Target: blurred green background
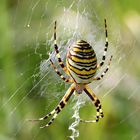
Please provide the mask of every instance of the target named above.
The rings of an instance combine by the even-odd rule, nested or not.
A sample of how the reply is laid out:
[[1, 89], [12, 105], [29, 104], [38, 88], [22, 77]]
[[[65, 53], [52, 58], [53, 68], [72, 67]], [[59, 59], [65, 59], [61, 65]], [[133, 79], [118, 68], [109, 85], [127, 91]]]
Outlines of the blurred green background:
[[[108, 25], [109, 39], [110, 46], [108, 56], [112, 53], [114, 57], [109, 73], [107, 74], [102, 82], [92, 83], [91, 85], [97, 93], [100, 100], [101, 100], [105, 116], [99, 123], [89, 124], [79, 124], [77, 128], [80, 134], [77, 140], [109, 140], [140, 140], [140, 97], [139, 93], [140, 87], [140, 33], [140, 1], [138, 0], [133, 1], [131, 0], [77, 0], [30, 0], [1, 0], [0, 3], [0, 140], [62, 140], [69, 139], [71, 132], [68, 128], [70, 124], [74, 121], [71, 117], [73, 113], [72, 107], [76, 103], [71, 101], [58, 117], [51, 127], [44, 129], [40, 129], [39, 127], [42, 123], [36, 123], [26, 122], [27, 119], [40, 117], [51, 111], [60, 100], [68, 88], [69, 84], [65, 85], [57, 76], [50, 67], [48, 63], [43, 60], [47, 60], [50, 47], [52, 46], [53, 22], [57, 19], [59, 24], [59, 18], [65, 26], [65, 21], [62, 17], [67, 12], [67, 8], [71, 13], [81, 14], [91, 21], [92, 24], [97, 26], [99, 32], [95, 32], [96, 40], [99, 40], [100, 36], [104, 39], [104, 30], [103, 19], [106, 17]], [[95, 108], [90, 104], [88, 100], [85, 106], [81, 109], [80, 114], [85, 118], [91, 118], [95, 112]], [[65, 33], [62, 36], [58, 35], [59, 37], [58, 42], [65, 44], [67, 41], [67, 31], [63, 32], [64, 28], [57, 34]], [[76, 19], [74, 18], [66, 17], [71, 19], [71, 26], [75, 25]], [[98, 53], [102, 56], [102, 51]], [[74, 36], [68, 36], [72, 38]], [[103, 51], [104, 46], [102, 46]]]

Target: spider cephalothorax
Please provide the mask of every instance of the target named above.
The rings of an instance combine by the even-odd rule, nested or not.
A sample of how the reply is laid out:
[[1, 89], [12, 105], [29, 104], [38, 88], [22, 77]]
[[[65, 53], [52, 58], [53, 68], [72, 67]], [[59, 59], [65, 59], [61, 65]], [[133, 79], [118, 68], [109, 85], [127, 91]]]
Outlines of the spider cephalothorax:
[[108, 71], [110, 63], [112, 59], [112, 55], [108, 63], [107, 67], [104, 71], [100, 76], [95, 77], [95, 74], [100, 67], [104, 64], [106, 58], [106, 54], [108, 46], [107, 29], [106, 18], [105, 20], [105, 31], [106, 39], [104, 51], [104, 55], [102, 57], [102, 61], [99, 63], [97, 63], [96, 53], [94, 51], [91, 45], [85, 41], [84, 40], [80, 40], [73, 44], [69, 49], [66, 55], [66, 67], [64, 64], [62, 60], [61, 59], [56, 41], [56, 22], [55, 20], [54, 33], [54, 46], [58, 60], [59, 64], [63, 70], [69, 77], [70, 78], [67, 78], [60, 73], [54, 64], [50, 58], [50, 60], [51, 64], [55, 71], [60, 77], [64, 82], [72, 83], [70, 87], [65, 94], [58, 105], [57, 104], [56, 108], [42, 118], [31, 120], [32, 121], [39, 121], [44, 120], [51, 116], [52, 116], [51, 120], [44, 126], [40, 127], [42, 128], [47, 127], [52, 124], [52, 123], [57, 116], [65, 106], [68, 101], [73, 93], [77, 94], [75, 95], [80, 95], [83, 91], [87, 94], [95, 106], [96, 108], [96, 119], [94, 120], [79, 120], [82, 122], [98, 122], [100, 118], [104, 117], [103, 116], [103, 113], [101, 107], [100, 101], [99, 100], [93, 92], [88, 85], [90, 83], [93, 81], [100, 80], [104, 77], [105, 73]]

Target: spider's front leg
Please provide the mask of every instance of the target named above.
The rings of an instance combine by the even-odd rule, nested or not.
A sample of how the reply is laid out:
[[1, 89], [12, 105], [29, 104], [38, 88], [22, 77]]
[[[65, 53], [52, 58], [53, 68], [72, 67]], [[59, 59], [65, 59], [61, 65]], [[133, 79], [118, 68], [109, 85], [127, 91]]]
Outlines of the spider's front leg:
[[106, 19], [104, 19], [105, 29], [105, 44], [104, 53], [102, 57], [102, 61], [97, 65], [97, 68], [99, 68], [104, 65], [105, 60], [106, 58], [106, 54], [108, 47], [108, 37], [107, 26]]
[[45, 125], [40, 127], [40, 128], [44, 128], [50, 126], [53, 122], [57, 116], [65, 106], [73, 93], [75, 89], [75, 85], [73, 84], [72, 84], [69, 89], [68, 89], [66, 93], [63, 97], [60, 102], [56, 107], [56, 108], [49, 113], [43, 117], [42, 118], [29, 120], [30, 121], [40, 121], [45, 120], [49, 117], [52, 116], [52, 117], [49, 122]]
[[72, 79], [68, 78], [67, 79], [64, 75], [63, 77], [63, 73], [62, 75], [61, 73], [56, 67], [51, 59], [50, 58], [51, 65], [59, 77], [65, 82], [73, 83], [72, 82], [74, 81]]
[[87, 94], [94, 104], [96, 108], [96, 119], [94, 120], [81, 120], [83, 119], [79, 120], [82, 122], [86, 122], [90, 123], [94, 122], [98, 122], [101, 117], [102, 119], [103, 115], [104, 117], [103, 112], [101, 108], [101, 105], [99, 100], [87, 84], [84, 89], [85, 93]]
[[108, 63], [107, 67], [100, 76], [92, 78], [92, 80], [101, 80], [108, 71], [113, 57], [112, 55]]
[[56, 38], [56, 28], [57, 22], [55, 20], [54, 27], [54, 46], [56, 54], [56, 55], [58, 59], [59, 64], [65, 73], [68, 74], [68, 72], [67, 68], [64, 64], [60, 56], [60, 55], [57, 43]]

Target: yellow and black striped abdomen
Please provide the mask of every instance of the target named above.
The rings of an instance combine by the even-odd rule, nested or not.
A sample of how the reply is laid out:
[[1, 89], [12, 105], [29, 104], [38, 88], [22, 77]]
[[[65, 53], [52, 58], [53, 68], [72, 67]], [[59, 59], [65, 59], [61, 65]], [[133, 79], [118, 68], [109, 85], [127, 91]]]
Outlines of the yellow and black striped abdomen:
[[97, 67], [97, 60], [96, 55], [93, 49], [86, 41], [81, 40], [79, 41], [78, 41], [73, 45], [70, 48], [70, 49], [67, 54], [67, 67], [69, 71], [71, 77], [78, 83], [89, 83], [91, 82], [91, 78], [95, 75]]

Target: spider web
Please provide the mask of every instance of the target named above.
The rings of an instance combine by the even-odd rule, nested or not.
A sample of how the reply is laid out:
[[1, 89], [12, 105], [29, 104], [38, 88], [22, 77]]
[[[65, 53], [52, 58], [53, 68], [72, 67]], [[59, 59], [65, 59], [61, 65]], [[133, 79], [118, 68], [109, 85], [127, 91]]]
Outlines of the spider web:
[[[64, 61], [66, 52], [69, 46], [78, 39], [87, 40], [94, 48], [99, 62], [100, 62], [103, 54], [105, 38], [104, 29], [104, 24], [103, 20], [106, 16], [108, 25], [109, 39], [109, 48], [108, 48], [106, 64], [112, 54], [113, 54], [113, 60], [109, 71], [102, 81], [92, 83], [90, 86], [100, 99], [102, 104], [107, 104], [103, 108], [105, 111], [105, 118], [110, 115], [112, 119], [116, 119], [113, 115], [121, 114], [120, 120], [116, 120], [108, 126], [111, 130], [126, 125], [129, 121], [129, 127], [133, 127], [131, 136], [129, 135], [128, 139], [136, 140], [140, 138], [139, 131], [140, 129], [137, 124], [140, 120], [138, 119], [140, 115], [139, 98], [138, 92], [140, 88], [138, 79], [131, 69], [135, 61], [136, 56], [138, 56], [135, 47], [138, 43], [131, 39], [132, 35], [125, 28], [128, 37], [124, 37], [121, 31], [121, 25], [118, 25], [118, 20], [114, 18], [115, 12], [109, 14], [101, 10], [105, 3], [103, 0], [101, 1], [94, 0], [90, 2], [79, 0], [75, 1], [73, 0], [65, 2], [64, 0], [51, 1], [41, 0], [24, 1], [18, 0], [16, 6], [12, 19], [12, 23], [15, 30], [15, 34], [16, 38], [13, 47], [15, 51], [17, 60], [13, 65], [13, 67], [18, 67], [19, 71], [18, 71], [15, 79], [19, 82], [15, 89], [8, 90], [7, 94], [2, 96], [0, 111], [8, 116], [4, 119], [8, 122], [9, 129], [7, 135], [1, 134], [0, 139], [9, 139], [8, 134], [14, 139], [21, 139], [21, 131], [23, 136], [24, 135], [22, 139], [34, 139], [44, 139], [46, 135], [46, 131], [49, 139], [53, 139], [48, 129], [42, 130], [38, 129], [40, 124], [34, 124], [27, 122], [27, 119], [40, 117], [41, 115], [51, 111], [60, 100], [70, 85], [66, 84], [61, 81], [50, 66], [49, 60], [49, 52], [52, 52], [51, 57], [54, 63], [58, 66], [53, 47], [53, 30], [54, 22], [56, 19], [58, 24], [57, 29], [57, 41], [59, 46], [61, 56]], [[73, 98], [67, 106], [66, 114], [62, 113], [57, 119], [64, 125], [63, 123], [72, 121], [67, 128], [71, 132], [66, 132], [64, 140], [67, 136], [73, 140], [78, 137], [81, 139], [79, 130], [80, 125], [87, 126], [87, 124], [79, 124], [80, 116], [86, 118], [83, 113], [88, 107], [92, 109], [92, 105], [87, 97], [84, 94]], [[67, 115], [68, 119], [63, 122], [59, 118]], [[6, 91], [6, 83], [1, 87], [1, 91]], [[106, 67], [100, 69], [97, 75], [100, 75]], [[127, 110], [123, 115], [124, 106], [129, 105]], [[27, 8], [24, 16], [21, 11], [26, 7]], [[125, 20], [126, 24], [131, 30], [131, 26], [127, 25], [130, 21]], [[21, 67], [20, 69], [20, 64], [24, 64], [27, 69]], [[88, 118], [93, 118], [94, 110]], [[90, 127], [99, 124], [88, 124]], [[54, 121], [54, 129], [57, 127]], [[109, 103], [105, 103], [111, 101], [113, 106]], [[33, 68], [29, 66], [33, 63]], [[27, 66], [23, 63], [28, 62]], [[36, 112], [36, 108], [40, 110]], [[107, 120], [109, 124], [111, 120]], [[101, 124], [105, 125], [105, 121]], [[2, 68], [1, 71], [5, 71]]]

